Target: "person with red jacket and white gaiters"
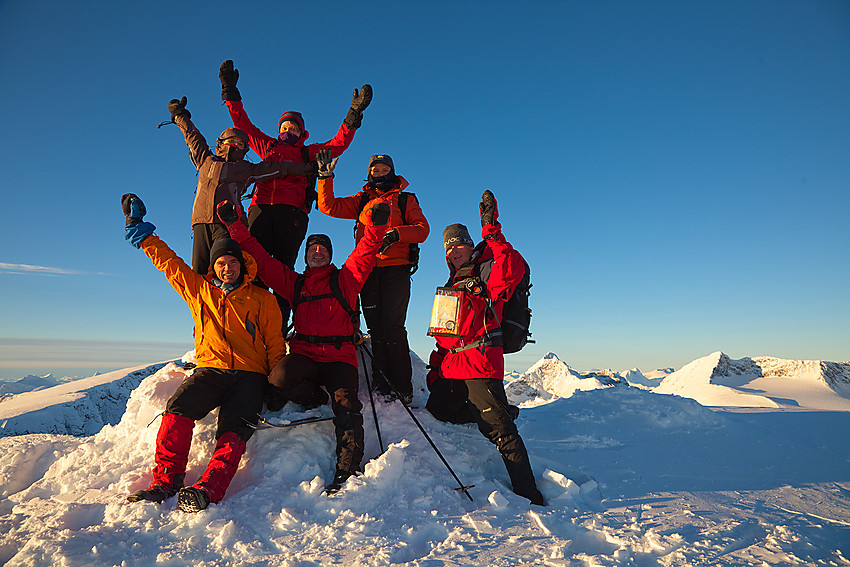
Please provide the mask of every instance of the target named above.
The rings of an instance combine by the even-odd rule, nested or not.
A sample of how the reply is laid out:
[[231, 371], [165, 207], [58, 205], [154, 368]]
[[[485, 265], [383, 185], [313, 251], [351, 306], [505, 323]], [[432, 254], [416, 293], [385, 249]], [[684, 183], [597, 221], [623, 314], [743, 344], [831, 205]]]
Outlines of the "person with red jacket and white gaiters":
[[480, 208], [483, 241], [476, 247], [467, 229], [463, 224], [448, 225], [444, 230], [443, 237], [450, 277], [446, 285], [459, 295], [457, 325], [450, 336], [436, 336], [437, 349], [431, 353], [427, 381], [430, 393], [426, 408], [439, 420], [454, 423], [476, 423], [481, 433], [496, 446], [503, 459], [515, 493], [528, 499], [532, 504], [545, 505], [545, 501], [536, 484], [526, 448], [514, 422], [515, 414], [507, 400], [504, 388], [504, 353], [496, 332], [499, 328], [505, 301], [510, 297], [525, 272], [522, 258], [513, 249], [502, 234], [495, 197], [489, 190], [483, 193]]
[[[372, 87], [367, 83], [353, 93], [351, 106], [336, 135], [330, 141], [305, 145], [309, 135], [301, 112], [286, 110], [279, 119], [278, 132], [274, 137], [267, 135], [254, 125], [244, 110], [240, 93], [236, 85], [240, 74], [231, 60], [227, 60], [220, 66], [221, 97], [226, 103], [234, 126], [248, 134], [248, 144], [263, 160], [278, 162], [284, 161], [299, 162], [314, 161], [316, 153], [323, 148], [329, 148], [333, 157], [338, 157], [348, 148], [361, 124], [363, 112], [372, 101]], [[312, 181], [307, 177], [293, 175], [275, 179], [266, 179], [259, 181], [248, 211], [247, 220], [251, 233], [271, 256], [293, 269], [301, 245], [307, 233], [308, 218], [313, 196]], [[290, 312], [290, 305], [278, 294], [278, 302], [286, 325]]]
[[355, 344], [358, 339], [359, 314], [355, 311], [357, 296], [376, 263], [376, 255], [381, 245], [390, 212], [390, 206], [383, 201], [372, 205], [364, 234], [340, 269], [331, 264], [332, 250], [331, 241], [326, 235], [314, 234], [307, 238], [305, 254], [306, 269], [302, 275], [269, 255], [239, 220], [239, 211], [228, 201], [218, 205], [219, 218], [227, 225], [231, 235], [249, 253], [257, 259], [259, 276], [277, 293], [293, 305], [294, 335], [289, 343], [289, 351], [271, 371], [269, 381], [279, 388], [283, 397], [309, 407], [324, 404], [328, 398], [321, 386], [330, 394], [337, 442], [336, 452], [337, 462], [333, 481], [326, 486], [326, 493], [335, 493], [349, 477], [359, 473], [364, 451], [364, 434], [361, 402], [358, 398], [359, 379]]
[[413, 393], [410, 351], [405, 324], [411, 290], [411, 275], [418, 261], [418, 243], [424, 242], [429, 235], [430, 227], [414, 195], [403, 191], [410, 185], [402, 176], [396, 175], [392, 158], [387, 154], [372, 155], [369, 162], [367, 183], [358, 193], [345, 197], [335, 197], [333, 187], [333, 171], [336, 160], [331, 160], [327, 150], [321, 150], [316, 157], [319, 170], [318, 189], [318, 209], [331, 217], [356, 219], [355, 239], [361, 238], [369, 203], [376, 199], [388, 202], [392, 211], [375, 268], [361, 291], [361, 303], [373, 350], [372, 365], [375, 391], [392, 399], [397, 393], [407, 404], [412, 401]]
[[[185, 512], [197, 512], [222, 499], [237, 469], [261, 410], [270, 370], [285, 355], [285, 342], [280, 333], [281, 315], [274, 296], [266, 290], [250, 284], [257, 271], [254, 259], [229, 238], [217, 239], [210, 251], [211, 273], [206, 277], [195, 272], [153, 233], [155, 226], [142, 220], [146, 211], [143, 203], [136, 195], [129, 193], [122, 196], [122, 208], [126, 218], [125, 239], [145, 252], [191, 309], [195, 325], [195, 352], [198, 364], [167, 402], [157, 436], [152, 482], [148, 488], [137, 491], [127, 497], [129, 502], [150, 501], [159, 503], [177, 494], [179, 508]], [[202, 477], [191, 486], [183, 488], [194, 424], [219, 406], [216, 446]]]

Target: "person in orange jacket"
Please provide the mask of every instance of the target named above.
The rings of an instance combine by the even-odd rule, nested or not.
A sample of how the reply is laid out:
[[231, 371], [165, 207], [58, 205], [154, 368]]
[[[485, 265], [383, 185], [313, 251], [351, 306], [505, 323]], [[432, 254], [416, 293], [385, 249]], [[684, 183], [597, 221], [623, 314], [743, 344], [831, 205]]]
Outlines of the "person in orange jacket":
[[[242, 253], [238, 243], [228, 238], [219, 239], [212, 245], [210, 274], [203, 276], [196, 273], [153, 233], [155, 226], [142, 220], [146, 211], [143, 203], [136, 195], [129, 193], [122, 196], [122, 208], [126, 217], [125, 237], [131, 244], [144, 251], [190, 308], [195, 324], [195, 352], [198, 365], [167, 402], [158, 433], [152, 482], [148, 488], [137, 491], [127, 497], [130, 502], [146, 501], [161, 502], [177, 494], [179, 508], [186, 512], [196, 512], [222, 499], [237, 469], [261, 409], [270, 371], [285, 356], [285, 342], [280, 332], [282, 321], [277, 303], [271, 293], [251, 283], [257, 272], [257, 264], [251, 255]], [[198, 481], [188, 488], [183, 485], [195, 421], [202, 419], [216, 407], [220, 407], [216, 437], [217, 442], [208, 466]]]
[[391, 398], [397, 392], [407, 404], [412, 400], [412, 372], [408, 340], [405, 325], [411, 290], [411, 276], [418, 263], [419, 244], [428, 238], [430, 227], [414, 194], [404, 192], [410, 184], [403, 176], [396, 175], [392, 158], [387, 154], [372, 155], [369, 162], [367, 183], [360, 191], [348, 197], [334, 197], [333, 170], [337, 161], [331, 159], [332, 154], [323, 150], [316, 155], [319, 166], [318, 193], [318, 207], [321, 212], [336, 218], [356, 219], [355, 240], [362, 238], [366, 221], [366, 212], [377, 199], [389, 203], [391, 211], [390, 217], [378, 256], [377, 266], [370, 275], [360, 294], [363, 315], [367, 325], [373, 351], [372, 363], [376, 391]]

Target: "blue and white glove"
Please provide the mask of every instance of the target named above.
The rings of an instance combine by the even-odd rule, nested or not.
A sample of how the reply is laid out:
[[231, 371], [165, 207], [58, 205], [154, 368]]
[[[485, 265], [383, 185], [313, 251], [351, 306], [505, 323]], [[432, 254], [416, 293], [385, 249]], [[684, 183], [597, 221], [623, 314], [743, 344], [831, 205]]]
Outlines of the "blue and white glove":
[[156, 227], [151, 223], [142, 221], [143, 217], [146, 213], [146, 209], [143, 203], [139, 197], [131, 192], [123, 195], [121, 199], [122, 209], [125, 216], [125, 239], [135, 247], [140, 248], [142, 241], [153, 233]]

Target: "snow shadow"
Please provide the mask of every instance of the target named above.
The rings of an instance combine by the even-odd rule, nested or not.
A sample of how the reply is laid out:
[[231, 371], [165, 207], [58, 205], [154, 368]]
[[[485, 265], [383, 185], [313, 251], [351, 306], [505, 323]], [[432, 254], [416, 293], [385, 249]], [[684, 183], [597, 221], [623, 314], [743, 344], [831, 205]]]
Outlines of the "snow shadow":
[[610, 388], [583, 392], [547, 405], [523, 410], [518, 424], [528, 446], [536, 470], [561, 465], [560, 471], [569, 477], [585, 473], [597, 481], [605, 498], [641, 498], [653, 493], [683, 491], [760, 490], [822, 482], [850, 480], [850, 412], [737, 410], [733, 412], [708, 409], [689, 399], [626, 388]]

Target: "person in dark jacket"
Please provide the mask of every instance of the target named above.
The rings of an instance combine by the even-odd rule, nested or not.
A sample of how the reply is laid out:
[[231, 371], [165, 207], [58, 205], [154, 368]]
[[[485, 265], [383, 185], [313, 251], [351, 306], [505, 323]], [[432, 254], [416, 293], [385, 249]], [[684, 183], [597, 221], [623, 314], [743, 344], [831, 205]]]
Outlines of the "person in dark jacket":
[[[433, 331], [438, 347], [431, 353], [427, 378], [430, 395], [426, 407], [439, 420], [454, 423], [476, 423], [481, 433], [496, 446], [503, 459], [515, 493], [529, 499], [532, 504], [545, 505], [545, 501], [536, 484], [526, 448], [514, 422], [516, 415], [507, 400], [504, 388], [504, 356], [499, 337], [499, 327], [505, 302], [510, 297], [525, 272], [522, 258], [513, 249], [502, 234], [495, 197], [489, 190], [484, 192], [480, 206], [483, 242], [476, 247], [467, 229], [463, 224], [448, 225], [443, 232], [445, 253], [450, 275], [445, 291], [448, 298], [457, 300], [448, 323], [440, 322], [440, 331]], [[438, 326], [432, 320], [432, 329]]]
[[327, 402], [327, 396], [319, 387], [325, 388], [330, 395], [337, 441], [336, 453], [337, 463], [333, 481], [326, 486], [327, 493], [337, 492], [349, 477], [359, 473], [364, 451], [362, 405], [358, 398], [358, 375], [356, 349], [359, 315], [355, 310], [357, 296], [375, 265], [377, 252], [380, 247], [390, 213], [389, 205], [384, 202], [374, 203], [370, 210], [370, 219], [363, 236], [340, 269], [331, 264], [332, 244], [326, 235], [308, 236], [305, 254], [306, 271], [302, 275], [270, 256], [239, 220], [239, 211], [228, 201], [219, 205], [219, 217], [227, 225], [231, 235], [248, 252], [257, 259], [259, 274], [272, 289], [294, 305], [293, 321], [295, 333], [289, 344], [289, 352], [272, 370], [268, 380], [280, 389], [281, 396], [307, 406], [317, 406]]
[[198, 172], [198, 181], [192, 215], [193, 241], [192, 269], [204, 276], [210, 269], [210, 249], [216, 239], [229, 236], [226, 228], [216, 220], [214, 206], [223, 199], [237, 204], [252, 182], [295, 175], [309, 177], [316, 174], [315, 162], [306, 163], [301, 160], [252, 163], [244, 159], [248, 149], [248, 134], [234, 127], [225, 129], [216, 141], [215, 153], [211, 150], [205, 138], [191, 120], [191, 114], [186, 108], [187, 99], [184, 95], [181, 100], [173, 99], [167, 104], [172, 120], [181, 130], [189, 150], [191, 160]]
[[362, 238], [370, 204], [379, 200], [389, 203], [391, 212], [376, 265], [360, 293], [363, 313], [371, 340], [373, 355], [372, 360], [375, 389], [384, 396], [394, 397], [397, 392], [407, 404], [412, 401], [412, 371], [408, 340], [405, 324], [411, 289], [411, 275], [418, 261], [419, 244], [427, 239], [431, 229], [413, 193], [402, 193], [409, 185], [406, 179], [396, 174], [392, 158], [385, 154], [370, 156], [367, 184], [358, 192], [348, 197], [335, 197], [333, 187], [333, 171], [336, 163], [325, 149], [316, 156], [319, 168], [318, 191], [318, 207], [321, 212], [336, 218], [356, 219], [355, 240]]
[[[337, 133], [330, 141], [306, 145], [309, 136], [302, 114], [288, 109], [280, 117], [277, 131], [274, 136], [267, 135], [254, 125], [243, 108], [241, 95], [237, 87], [239, 73], [231, 60], [227, 60], [220, 66], [221, 97], [226, 103], [235, 127], [247, 133], [250, 147], [264, 160], [279, 161], [313, 161], [317, 152], [323, 148], [330, 148], [333, 157], [338, 157], [347, 149], [362, 121], [363, 112], [370, 104], [372, 97], [372, 87], [366, 83], [360, 90], [354, 89], [351, 107]], [[293, 175], [282, 178], [259, 181], [246, 218], [251, 233], [273, 257], [293, 269], [298, 252], [307, 233], [309, 214], [314, 193], [310, 180], [303, 176]], [[288, 320], [290, 311], [289, 303], [278, 294], [278, 300], [285, 324]]]
[[[210, 252], [214, 275], [203, 276], [190, 269], [165, 243], [153, 234], [155, 226], [142, 220], [146, 211], [143, 202], [134, 194], [125, 194], [122, 198], [122, 208], [126, 217], [125, 239], [145, 252], [189, 306], [195, 322], [195, 352], [198, 365], [169, 399], [158, 431], [152, 482], [148, 488], [137, 491], [127, 497], [130, 502], [146, 501], [161, 502], [177, 494], [179, 508], [186, 512], [196, 512], [222, 500], [238, 466], [261, 410], [269, 372], [285, 355], [285, 342], [280, 333], [281, 316], [273, 295], [266, 290], [250, 283], [257, 270], [253, 257], [242, 252], [238, 244], [229, 238], [218, 239]], [[216, 445], [207, 468], [199, 480], [189, 487], [183, 487], [194, 424], [219, 406]]]

